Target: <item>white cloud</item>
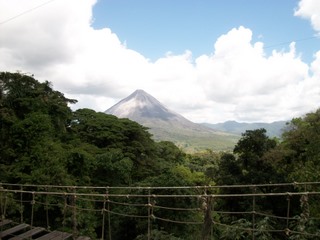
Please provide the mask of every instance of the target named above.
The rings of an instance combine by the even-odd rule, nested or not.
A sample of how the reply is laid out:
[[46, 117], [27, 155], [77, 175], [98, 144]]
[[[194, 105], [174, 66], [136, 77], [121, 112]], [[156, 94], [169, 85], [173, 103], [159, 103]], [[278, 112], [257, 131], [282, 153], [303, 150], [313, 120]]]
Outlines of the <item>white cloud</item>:
[[319, 32], [320, 32], [320, 1], [318, 0], [300, 0], [298, 9], [295, 12], [295, 16], [299, 16], [307, 19], [310, 20], [311, 23], [314, 29], [315, 30]]
[[[233, 104], [235, 106], [234, 113], [237, 119], [247, 121], [256, 121], [262, 118], [269, 121], [280, 119], [290, 118], [295, 112], [288, 113], [281, 116], [278, 112], [285, 112], [280, 107], [289, 99], [295, 103], [301, 100], [301, 98], [296, 91], [286, 91], [293, 88], [308, 78], [308, 65], [302, 62], [300, 58], [296, 55], [294, 43], [290, 44], [290, 51], [286, 52], [281, 52], [273, 51], [272, 56], [266, 57], [263, 50], [263, 44], [259, 42], [255, 43], [251, 43], [252, 31], [243, 27], [237, 29], [233, 29], [218, 39], [215, 45], [215, 53], [211, 56], [201, 56], [196, 61], [199, 75], [202, 80], [207, 97], [214, 101]], [[289, 109], [291, 102], [286, 102]]]
[[[309, 66], [301, 60], [293, 42], [290, 46], [290, 51], [273, 51], [269, 57], [265, 53], [262, 42], [252, 42], [252, 31], [244, 27], [235, 28], [218, 38], [213, 52], [194, 59], [191, 51], [187, 50], [179, 55], [168, 54], [153, 62], [134, 50], [128, 49], [111, 29], [107, 28], [96, 30], [91, 27], [92, 11], [95, 0], [55, 0], [28, 13], [0, 25], [0, 71], [20, 71], [33, 73], [37, 79], [52, 81], [54, 88], [79, 101], [76, 107], [88, 107], [102, 112], [137, 89], [143, 89], [173, 110], [196, 122], [217, 122], [234, 119], [241, 121], [272, 121], [292, 118], [318, 107], [320, 86], [320, 52], [318, 52], [313, 63]], [[0, 23], [46, 1], [0, 0]], [[300, 9], [295, 13], [302, 16], [302, 8], [300, 3]]]
[[[77, 1], [73, 0], [67, 1], [61, 1], [57, 0], [37, 8], [36, 7], [44, 3], [44, 2], [33, 0], [28, 1], [12, 0], [9, 2], [5, 0], [0, 0], [0, 10], [1, 22], [11, 18], [32, 9], [35, 9], [1, 25], [1, 32], [6, 33], [1, 35], [0, 40], [1, 48], [10, 50], [12, 59], [16, 65], [23, 67], [41, 67], [57, 63], [69, 62], [73, 62], [73, 57], [78, 50], [81, 37], [88, 31], [89, 27], [86, 23], [90, 21], [91, 13], [91, 7], [95, 1]], [[78, 10], [73, 10], [76, 4]], [[5, 63], [10, 64], [10, 62]]]

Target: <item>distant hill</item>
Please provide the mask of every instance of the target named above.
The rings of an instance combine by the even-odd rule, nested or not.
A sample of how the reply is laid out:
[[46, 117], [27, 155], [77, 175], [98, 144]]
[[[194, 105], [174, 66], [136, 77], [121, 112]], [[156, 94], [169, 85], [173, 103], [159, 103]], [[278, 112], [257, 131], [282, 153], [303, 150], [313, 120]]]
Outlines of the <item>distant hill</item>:
[[277, 121], [270, 123], [242, 123], [234, 121], [227, 121], [225, 122], [216, 124], [204, 123], [202, 125], [219, 131], [223, 131], [235, 134], [241, 134], [245, 132], [247, 130], [253, 130], [263, 128], [267, 130], [267, 135], [270, 137], [278, 137], [280, 138], [282, 133], [286, 126], [287, 121]]
[[122, 118], [128, 118], [131, 120], [135, 121], [148, 128], [153, 137], [157, 141], [171, 141], [186, 151], [189, 152], [199, 151], [207, 149], [216, 150], [233, 150], [234, 146], [239, 139], [239, 135], [231, 133], [224, 132], [220, 130], [216, 130], [204, 125], [193, 123], [179, 114], [172, 111], [163, 105], [154, 97], [142, 90], [137, 90], [104, 112]]

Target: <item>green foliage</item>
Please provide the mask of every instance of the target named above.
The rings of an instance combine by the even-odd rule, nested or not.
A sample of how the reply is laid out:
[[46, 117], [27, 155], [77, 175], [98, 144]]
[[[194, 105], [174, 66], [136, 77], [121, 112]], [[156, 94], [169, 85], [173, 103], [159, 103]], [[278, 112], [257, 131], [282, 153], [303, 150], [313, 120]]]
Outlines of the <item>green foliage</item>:
[[236, 240], [249, 239], [250, 235], [250, 231], [248, 231], [252, 226], [251, 222], [245, 219], [239, 219], [239, 220], [232, 222], [231, 226], [229, 227], [225, 227], [221, 235], [221, 239], [228, 240]]
[[96, 169], [95, 159], [95, 155], [98, 150], [97, 148], [89, 144], [79, 142], [75, 141], [65, 146], [67, 152], [66, 157], [66, 169], [69, 175], [73, 176], [75, 184], [80, 185], [88, 185], [92, 184], [92, 179], [93, 174], [91, 173]]
[[[76, 101], [64, 97], [62, 93], [53, 90], [48, 82], [40, 83], [31, 76], [15, 73], [0, 73], [1, 96], [0, 100], [1, 138], [0, 170], [4, 172], [1, 176], [1, 181], [15, 183], [50, 184], [72, 185], [123, 186], [144, 183], [159, 185], [190, 185], [203, 184], [205, 180], [205, 174], [199, 171], [191, 171], [185, 164], [186, 154], [170, 142], [154, 142], [146, 128], [128, 119], [119, 119], [114, 116], [96, 112], [89, 109], [80, 109], [72, 112], [67, 105]], [[98, 225], [94, 215], [83, 212], [77, 215], [78, 223], [81, 228], [87, 229], [86, 234], [92, 236]], [[132, 226], [135, 230], [125, 236], [119, 232], [119, 239], [136, 237], [141, 229], [137, 221], [124, 221], [120, 220], [116, 228], [120, 229], [119, 225]], [[173, 235], [155, 229], [152, 233], [156, 236], [170, 236], [174, 239]], [[48, 211], [54, 220], [58, 212], [54, 207]], [[72, 216], [66, 212], [65, 223], [71, 225]], [[92, 224], [86, 225], [84, 219], [91, 219]], [[182, 220], [185, 216], [174, 216]], [[94, 206], [81, 206], [88, 209]], [[172, 206], [181, 204], [176, 201]], [[179, 227], [174, 231], [179, 233]], [[127, 213], [133, 210], [126, 209]], [[192, 215], [187, 217], [193, 219]], [[55, 205], [55, 200], [51, 203]], [[37, 217], [43, 220], [41, 216]]]
[[148, 239], [155, 240], [183, 240], [180, 238], [176, 237], [172, 234], [169, 234], [169, 233], [162, 230], [152, 230], [150, 236], [150, 238], [149, 239], [147, 234], [137, 236], [135, 239], [136, 240], [150, 240]]
[[320, 152], [319, 146], [320, 144], [320, 109], [316, 110], [318, 111], [312, 113], [308, 113], [304, 118], [299, 118], [293, 119], [288, 127], [288, 131], [284, 133], [283, 138], [283, 146], [287, 151], [286, 162], [285, 162], [288, 167], [290, 167], [289, 181], [298, 181], [302, 182], [313, 181], [317, 181], [320, 176], [319, 174], [320, 170], [319, 166]]
[[133, 169], [133, 161], [129, 158], [124, 156], [124, 153], [119, 149], [109, 149], [108, 152], [103, 153], [96, 156], [94, 169], [92, 173], [94, 177], [93, 177], [92, 181], [94, 185], [99, 186], [112, 186], [131, 185], [132, 181]]
[[[244, 156], [248, 156], [253, 155], [258, 157], [262, 157], [263, 154], [270, 149], [274, 147], [275, 147], [276, 143], [274, 140], [269, 139], [269, 138], [266, 134], [266, 130], [262, 128], [262, 129], [251, 130], [247, 130], [246, 132], [242, 134], [242, 138], [239, 140], [234, 149], [234, 153], [236, 153], [243, 157]], [[245, 166], [250, 163], [244, 162], [244, 166]]]
[[224, 153], [221, 157], [216, 175], [216, 181], [218, 185], [229, 185], [238, 184], [241, 178], [242, 174], [241, 164], [240, 160], [236, 159], [236, 158], [233, 154], [229, 153]]
[[188, 155], [188, 163], [187, 161], [188, 166], [192, 171], [203, 172], [208, 179], [208, 184], [214, 184], [212, 180], [216, 180], [218, 169], [218, 164], [220, 160], [221, 154], [221, 153], [214, 152], [208, 149], [206, 151], [197, 153], [190, 155]]
[[267, 240], [272, 239], [274, 238], [271, 233], [272, 230], [274, 230], [274, 227], [273, 227], [275, 223], [272, 219], [268, 217], [265, 217], [259, 221], [255, 226], [256, 230], [254, 233], [256, 239], [263, 240]]
[[159, 157], [159, 161], [166, 162], [171, 165], [175, 164], [179, 164], [183, 163], [186, 157], [186, 155], [184, 152], [171, 142], [167, 141], [161, 141], [157, 143], [156, 142], [157, 152], [157, 156]]
[[50, 86], [49, 82], [40, 83], [31, 76], [16, 73], [0, 72], [0, 102], [1, 106], [0, 117], [0, 153], [0, 170], [6, 173], [1, 176], [1, 181], [28, 183], [40, 183], [45, 184], [70, 183], [68, 174], [65, 169], [66, 155], [60, 139], [59, 138], [65, 135], [67, 126], [67, 121], [71, 116], [71, 111], [67, 104], [77, 102], [74, 100], [65, 98], [62, 93], [53, 90]]
[[242, 175], [242, 180], [239, 182], [244, 184], [253, 183], [253, 184], [260, 183], [269, 183], [274, 176], [275, 170], [271, 164], [268, 160], [263, 158], [264, 154], [276, 147], [277, 143], [275, 139], [270, 139], [266, 134], [266, 129], [258, 129], [256, 130], [248, 130], [242, 134], [242, 137], [236, 145], [234, 149], [234, 153], [238, 155], [241, 163]]
[[75, 103], [76, 100], [65, 98], [63, 94], [52, 89], [49, 82], [40, 83], [31, 76], [18, 73], [0, 72], [0, 101], [2, 109], [1, 112], [1, 118], [9, 118], [14, 116], [20, 119], [24, 119], [26, 115], [30, 113], [39, 112], [50, 115], [52, 123], [58, 131], [57, 132], [65, 130], [65, 121], [69, 118], [71, 111], [68, 106], [69, 103]]
[[254, 227], [255, 231], [250, 230], [253, 229], [253, 226], [251, 221], [242, 218], [233, 222], [232, 222], [230, 226], [221, 226], [221, 234], [219, 238], [219, 239], [230, 240], [236, 239], [240, 240], [245, 239], [253, 239], [253, 234], [255, 238], [255, 239], [264, 240], [274, 239], [274, 237], [271, 233], [272, 229], [273, 231], [273, 226], [274, 222], [268, 217], [265, 217], [258, 221]]
[[154, 161], [157, 157], [156, 155], [157, 151], [156, 143], [151, 138], [151, 136], [144, 127], [135, 122], [125, 119], [119, 119], [114, 116], [96, 112], [89, 109], [79, 109], [73, 113], [73, 117], [69, 129], [75, 138], [79, 138], [79, 142], [91, 145], [98, 149], [94, 156], [94, 168], [91, 173], [93, 175], [90, 178], [93, 184], [98, 185], [111, 185], [115, 186], [131, 184], [134, 181], [138, 181], [144, 178], [150, 174], [156, 165]]
[[[249, 130], [244, 133], [236, 145], [233, 152], [218, 153], [210, 150], [188, 155], [173, 143], [168, 141], [154, 142], [146, 128], [135, 122], [87, 109], [79, 109], [73, 112], [67, 105], [77, 100], [68, 99], [60, 92], [53, 90], [49, 82], [40, 83], [32, 77], [19, 73], [0, 72], [0, 182], [63, 185], [126, 186], [180, 186], [229, 185], [289, 182], [319, 181], [320, 175], [320, 109], [301, 118], [293, 119], [280, 142], [267, 136], [265, 129]], [[215, 225], [213, 236], [219, 239], [252, 239], [252, 232], [247, 229], [255, 227], [254, 236], [257, 239], [280, 239], [284, 236], [273, 235], [267, 230], [272, 230], [274, 226], [281, 223], [259, 216], [252, 227], [252, 217], [221, 215], [211, 212], [217, 222], [232, 222], [231, 227]], [[204, 218], [203, 211], [187, 211], [173, 212], [173, 208], [198, 209], [201, 205], [201, 199], [189, 198], [173, 198], [169, 201], [160, 198], [154, 200], [159, 208], [155, 208], [153, 214], [159, 218], [172, 220], [178, 222], [201, 222]], [[318, 233], [320, 222], [310, 217], [310, 213], [319, 217], [318, 197], [306, 198], [291, 198], [290, 213], [296, 220], [290, 222], [290, 228], [296, 231]], [[201, 237], [201, 227], [195, 225], [175, 224], [169, 221], [160, 221], [155, 218], [152, 224], [151, 239], [193, 239]], [[146, 239], [146, 222], [140, 219], [112, 216], [112, 228], [117, 239], [132, 239], [141, 240]], [[101, 227], [99, 222], [101, 218], [100, 214], [83, 211], [77, 214], [78, 225], [81, 233], [96, 238]], [[215, 208], [227, 209], [231, 211], [251, 211], [253, 202], [249, 198], [236, 201], [231, 198], [215, 199]], [[63, 209], [58, 199], [49, 199], [44, 196], [37, 196], [36, 200], [43, 203], [47, 201], [51, 204], [49, 208], [39, 207], [34, 211], [46, 210], [51, 216], [50, 222], [54, 225], [62, 222], [61, 215]], [[272, 196], [269, 204], [261, 198], [257, 199], [255, 209], [279, 216], [286, 216], [287, 202], [274, 204]], [[219, 193], [233, 193], [272, 192], [269, 188], [260, 187], [255, 189], [218, 189]], [[193, 192], [189, 189], [168, 190], [164, 188], [153, 190], [152, 194], [203, 194], [203, 192]], [[8, 214], [17, 221], [21, 211], [31, 212], [18, 206], [12, 196], [8, 203], [10, 207]], [[129, 206], [120, 205], [112, 209], [119, 213], [145, 216], [146, 212], [141, 211]], [[84, 209], [91, 209], [102, 203], [90, 203], [77, 198], [78, 206]], [[65, 212], [66, 231], [72, 227], [72, 212]], [[287, 239], [304, 239], [294, 232], [289, 234]], [[45, 220], [43, 215], [38, 214], [39, 224]], [[31, 202], [31, 196], [27, 196], [25, 202]], [[285, 191], [294, 191], [298, 189], [293, 187]], [[2, 194], [0, 198], [2, 203], [6, 197]], [[140, 204], [147, 204], [141, 200]]]

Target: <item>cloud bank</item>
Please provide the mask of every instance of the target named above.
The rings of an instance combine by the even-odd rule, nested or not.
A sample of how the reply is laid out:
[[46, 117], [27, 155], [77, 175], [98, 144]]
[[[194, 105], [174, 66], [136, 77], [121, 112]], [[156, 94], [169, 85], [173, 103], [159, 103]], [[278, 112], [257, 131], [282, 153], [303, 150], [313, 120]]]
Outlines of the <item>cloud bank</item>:
[[[168, 107], [195, 122], [219, 122], [229, 120], [248, 121], [246, 122], [287, 120], [318, 108], [320, 100], [320, 50], [314, 56], [314, 61], [310, 64], [303, 62], [296, 51], [294, 41], [290, 45], [290, 51], [274, 51], [268, 56], [264, 50], [264, 42], [252, 42], [252, 31], [244, 26], [237, 26], [217, 39], [212, 52], [194, 59], [191, 51], [187, 50], [179, 55], [167, 54], [153, 62], [135, 50], [127, 48], [110, 28], [93, 29], [91, 25], [93, 20], [92, 9], [96, 0], [57, 0], [49, 2], [41, 7], [34, 8], [45, 2], [37, 0], [0, 0], [0, 71], [19, 71], [33, 73], [36, 79], [52, 81], [54, 88], [79, 101], [75, 108], [87, 107], [99, 111], [104, 111], [111, 106], [137, 89], [144, 89]], [[294, 14], [310, 21], [315, 31], [320, 32], [320, 8], [318, 0], [301, 0]], [[30, 9], [34, 9], [18, 17], [8, 20]]]

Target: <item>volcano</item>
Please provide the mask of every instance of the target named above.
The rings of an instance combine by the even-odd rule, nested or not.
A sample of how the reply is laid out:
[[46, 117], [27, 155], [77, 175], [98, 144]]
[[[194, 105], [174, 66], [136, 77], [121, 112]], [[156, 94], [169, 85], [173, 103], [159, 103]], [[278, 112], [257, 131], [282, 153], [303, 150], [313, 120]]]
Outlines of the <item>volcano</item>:
[[155, 98], [143, 90], [139, 89], [120, 101], [104, 112], [107, 114], [111, 114], [121, 118], [127, 118], [136, 122], [148, 128], [153, 137], [157, 141], [171, 141], [180, 147], [188, 151], [197, 151], [206, 149], [219, 150], [232, 150], [239, 136], [215, 130], [211, 128], [193, 122], [166, 107]]

